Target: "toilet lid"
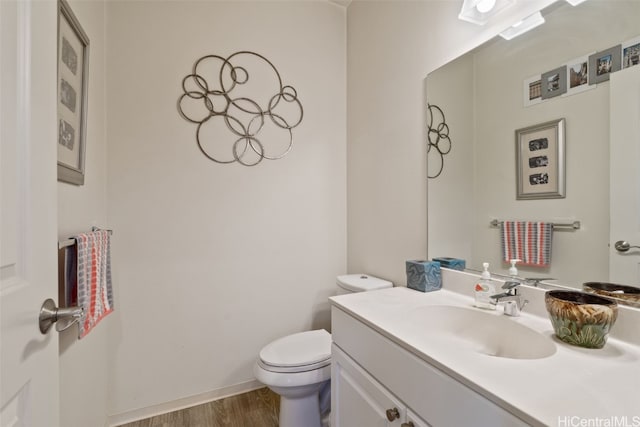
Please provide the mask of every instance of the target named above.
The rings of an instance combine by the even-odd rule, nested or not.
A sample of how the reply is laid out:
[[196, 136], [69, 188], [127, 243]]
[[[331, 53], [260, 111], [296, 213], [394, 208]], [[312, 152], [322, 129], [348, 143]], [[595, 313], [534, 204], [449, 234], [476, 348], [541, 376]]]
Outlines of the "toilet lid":
[[262, 362], [267, 365], [278, 367], [294, 367], [315, 364], [331, 359], [331, 336], [326, 330], [315, 330], [293, 334], [276, 340], [266, 346], [261, 350], [259, 355]]

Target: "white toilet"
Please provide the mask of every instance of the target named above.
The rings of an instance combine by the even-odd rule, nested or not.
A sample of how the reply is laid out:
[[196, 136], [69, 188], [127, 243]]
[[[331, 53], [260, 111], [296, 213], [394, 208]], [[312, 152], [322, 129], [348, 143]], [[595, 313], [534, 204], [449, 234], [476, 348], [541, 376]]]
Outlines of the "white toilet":
[[[322, 427], [321, 416], [329, 412], [330, 406], [331, 348], [331, 336], [326, 330], [315, 330], [293, 334], [276, 340], [265, 346], [260, 352], [259, 357], [254, 367], [254, 374], [257, 380], [264, 384], [280, 396], [280, 410], [279, 427]], [[369, 291], [393, 287], [391, 282], [370, 276], [359, 274], [337, 276], [338, 294]]]

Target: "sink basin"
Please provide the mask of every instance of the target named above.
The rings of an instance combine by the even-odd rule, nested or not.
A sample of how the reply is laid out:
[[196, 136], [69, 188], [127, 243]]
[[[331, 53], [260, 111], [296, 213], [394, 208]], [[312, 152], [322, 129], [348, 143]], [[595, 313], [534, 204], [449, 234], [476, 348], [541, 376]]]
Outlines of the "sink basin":
[[539, 359], [551, 356], [556, 352], [556, 345], [551, 339], [507, 316], [475, 309], [455, 306], [436, 305], [419, 307], [408, 313], [406, 319], [412, 325], [420, 330], [431, 343], [444, 346], [455, 346], [457, 351], [465, 349], [490, 356], [514, 359]]

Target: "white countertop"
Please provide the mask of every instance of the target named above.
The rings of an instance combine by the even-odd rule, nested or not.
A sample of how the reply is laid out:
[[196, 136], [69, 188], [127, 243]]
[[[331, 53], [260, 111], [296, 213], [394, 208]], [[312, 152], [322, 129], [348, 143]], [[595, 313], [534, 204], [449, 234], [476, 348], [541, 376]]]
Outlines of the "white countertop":
[[[403, 287], [396, 287], [372, 292], [343, 295], [331, 298], [332, 304], [357, 318], [407, 350], [440, 369], [520, 418], [532, 424], [556, 426], [597, 426], [618, 425], [626, 427], [640, 426], [640, 346], [610, 337], [603, 349], [586, 349], [566, 344], [555, 338], [549, 318], [531, 314], [525, 309], [520, 317], [510, 319], [537, 331], [556, 344], [557, 351], [549, 357], [538, 359], [515, 359], [495, 357], [442, 344], [428, 337], [428, 328], [438, 328], [437, 324], [414, 325], [407, 321], [407, 314], [417, 308], [434, 305], [450, 305], [474, 308], [472, 297], [444, 289], [435, 292], [423, 293]], [[503, 316], [499, 307], [498, 311], [480, 310], [498, 316]]]

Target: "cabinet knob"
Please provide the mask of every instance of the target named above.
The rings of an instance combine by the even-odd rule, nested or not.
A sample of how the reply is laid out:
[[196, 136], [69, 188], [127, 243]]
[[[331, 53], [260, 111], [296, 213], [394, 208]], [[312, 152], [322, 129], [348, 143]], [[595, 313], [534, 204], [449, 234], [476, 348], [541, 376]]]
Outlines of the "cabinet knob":
[[391, 422], [395, 420], [396, 419], [400, 418], [400, 414], [398, 409], [394, 407], [393, 409], [387, 409], [386, 411], [386, 415], [387, 419]]
[[413, 422], [411, 421], [404, 423], [401, 424], [401, 427], [415, 427]]

